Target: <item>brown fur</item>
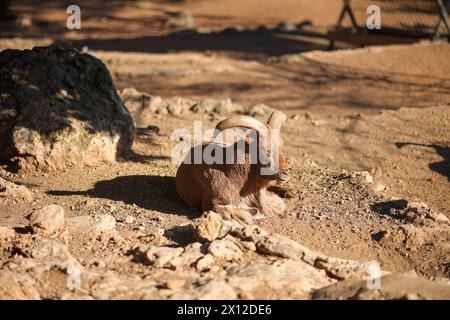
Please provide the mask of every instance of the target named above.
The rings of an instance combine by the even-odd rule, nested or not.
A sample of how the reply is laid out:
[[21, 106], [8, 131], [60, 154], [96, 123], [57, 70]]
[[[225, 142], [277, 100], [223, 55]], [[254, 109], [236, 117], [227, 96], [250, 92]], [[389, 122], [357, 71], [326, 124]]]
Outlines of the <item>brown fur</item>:
[[[192, 208], [197, 208], [203, 211], [213, 210], [221, 214], [224, 218], [249, 223], [252, 219], [280, 213], [284, 210], [284, 204], [282, 199], [267, 190], [268, 186], [277, 179], [279, 174], [288, 168], [281, 150], [279, 154], [279, 173], [271, 176], [260, 175], [261, 163], [251, 163], [248, 142], [246, 140], [245, 161], [240, 164], [235, 160], [235, 164], [189, 164], [181, 163], [176, 176], [176, 189], [182, 200]], [[224, 148], [233, 148], [236, 159], [237, 143]], [[193, 163], [193, 147], [187, 156], [191, 158]], [[209, 144], [202, 144], [202, 151]]]

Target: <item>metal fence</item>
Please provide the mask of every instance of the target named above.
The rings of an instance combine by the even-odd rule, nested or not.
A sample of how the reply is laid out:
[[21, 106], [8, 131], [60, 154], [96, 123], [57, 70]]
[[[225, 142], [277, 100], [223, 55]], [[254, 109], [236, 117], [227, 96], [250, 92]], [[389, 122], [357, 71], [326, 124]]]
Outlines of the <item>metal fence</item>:
[[368, 16], [367, 9], [369, 5], [376, 5], [380, 7], [381, 11], [381, 29], [374, 32], [424, 37], [431, 36], [435, 37], [446, 36], [450, 36], [448, 13], [450, 5], [450, 0], [344, 0], [344, 6], [336, 29], [348, 28], [361, 29], [366, 28], [366, 21]]

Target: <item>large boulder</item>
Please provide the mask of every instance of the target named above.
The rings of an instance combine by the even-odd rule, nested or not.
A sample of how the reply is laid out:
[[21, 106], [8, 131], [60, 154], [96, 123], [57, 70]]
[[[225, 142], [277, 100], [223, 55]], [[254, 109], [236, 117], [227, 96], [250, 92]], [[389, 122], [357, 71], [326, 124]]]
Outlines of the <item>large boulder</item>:
[[0, 53], [0, 162], [15, 163], [21, 168], [30, 167], [61, 169], [72, 166], [95, 165], [104, 162], [112, 162], [123, 153], [130, 149], [135, 135], [135, 125], [132, 117], [117, 94], [109, 72], [103, 63], [95, 57], [74, 50], [48, 47], [37, 47], [31, 50], [5, 50]]

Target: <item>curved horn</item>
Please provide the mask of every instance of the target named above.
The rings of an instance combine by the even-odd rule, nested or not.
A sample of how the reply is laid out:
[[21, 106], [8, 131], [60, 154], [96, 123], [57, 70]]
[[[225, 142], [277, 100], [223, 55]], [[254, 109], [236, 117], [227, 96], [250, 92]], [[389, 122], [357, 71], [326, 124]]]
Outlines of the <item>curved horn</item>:
[[284, 118], [284, 114], [278, 111], [274, 111], [269, 117], [267, 124], [273, 129], [280, 129], [281, 127], [282, 122]]
[[239, 115], [235, 115], [237, 116], [232, 116], [220, 122], [216, 126], [216, 130], [223, 131], [230, 128], [238, 127], [242, 127], [252, 129], [256, 131], [260, 134], [266, 136], [268, 135], [268, 127], [257, 119], [247, 116]]

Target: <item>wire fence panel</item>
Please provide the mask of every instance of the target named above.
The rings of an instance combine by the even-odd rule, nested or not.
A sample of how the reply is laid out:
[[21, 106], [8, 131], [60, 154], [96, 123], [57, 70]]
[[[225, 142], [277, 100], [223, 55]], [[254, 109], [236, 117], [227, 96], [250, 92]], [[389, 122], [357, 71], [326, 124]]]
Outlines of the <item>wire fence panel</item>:
[[[381, 11], [381, 30], [378, 32], [399, 32], [415, 36], [428, 35], [434, 34], [441, 20], [441, 14], [438, 2], [434, 0], [350, 0], [351, 11], [352, 9], [358, 28], [366, 28], [366, 21], [368, 16], [367, 9], [370, 5], [376, 5], [380, 7]], [[348, 16], [343, 20], [342, 27], [352, 27], [351, 21]], [[448, 30], [442, 24], [441, 29], [441, 34], [449, 36]], [[449, 6], [450, 1], [447, 1], [447, 11]]]

